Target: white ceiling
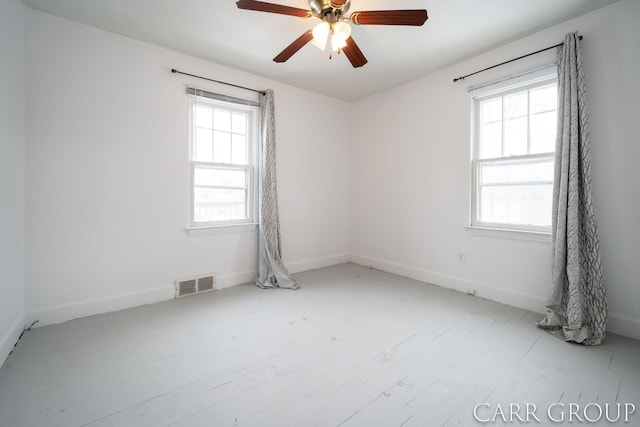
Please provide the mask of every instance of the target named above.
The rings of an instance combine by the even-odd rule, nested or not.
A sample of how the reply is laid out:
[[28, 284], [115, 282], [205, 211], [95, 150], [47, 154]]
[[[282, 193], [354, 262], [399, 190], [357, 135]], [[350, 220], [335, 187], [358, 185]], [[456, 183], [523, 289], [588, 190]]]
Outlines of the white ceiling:
[[[314, 18], [309, 19], [237, 9], [234, 0], [21, 0], [26, 6], [111, 32], [137, 39], [336, 98], [353, 101], [415, 79], [500, 45], [612, 3], [616, 0], [352, 0], [350, 11], [391, 9], [427, 9], [429, 18], [423, 27], [375, 26], [354, 26], [352, 36], [369, 61], [363, 68], [353, 69], [344, 55], [335, 55], [333, 60], [309, 43], [284, 64], [275, 64], [272, 58], [318, 21]], [[268, 0], [274, 3], [308, 9], [308, 0]]]

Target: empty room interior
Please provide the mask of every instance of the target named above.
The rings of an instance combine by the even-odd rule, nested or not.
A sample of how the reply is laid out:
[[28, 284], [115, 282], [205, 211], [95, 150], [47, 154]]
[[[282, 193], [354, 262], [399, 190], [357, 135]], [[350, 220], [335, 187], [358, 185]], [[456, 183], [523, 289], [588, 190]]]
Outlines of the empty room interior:
[[163, 0], [0, 0], [0, 426], [464, 426], [487, 425], [640, 425], [640, 179], [640, 131], [634, 127], [640, 116], [640, 0], [475, 0], [386, 2], [381, 0]]

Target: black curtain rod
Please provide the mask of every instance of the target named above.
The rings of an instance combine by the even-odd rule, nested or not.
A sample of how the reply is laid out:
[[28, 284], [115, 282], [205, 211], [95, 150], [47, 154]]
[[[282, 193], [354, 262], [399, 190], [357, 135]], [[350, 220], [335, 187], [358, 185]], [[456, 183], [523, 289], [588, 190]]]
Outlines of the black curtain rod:
[[[539, 53], [564, 45], [564, 42], [562, 42], [553, 46], [536, 51], [516, 58], [494, 65], [472, 73], [453, 79], [453, 82], [456, 82], [460, 80], [464, 80], [466, 78], [485, 71], [507, 64]], [[583, 40], [583, 36], [579, 36], [579, 40]]]
[[216, 80], [200, 76], [187, 73], [174, 69], [171, 69], [171, 72], [175, 74], [175, 73], [189, 76], [205, 80], [234, 87], [242, 89], [251, 91], [265, 95], [265, 92], [263, 91], [258, 90], [234, 84]]

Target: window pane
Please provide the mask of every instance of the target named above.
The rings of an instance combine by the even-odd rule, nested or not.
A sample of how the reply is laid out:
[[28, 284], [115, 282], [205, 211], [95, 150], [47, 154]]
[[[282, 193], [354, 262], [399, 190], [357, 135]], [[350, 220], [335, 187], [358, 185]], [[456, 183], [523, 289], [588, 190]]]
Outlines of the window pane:
[[523, 117], [528, 114], [528, 91], [523, 91], [507, 95], [504, 98], [504, 118], [505, 120], [514, 118]]
[[480, 169], [479, 180], [481, 186], [496, 184], [531, 183], [533, 182], [548, 183], [552, 183], [554, 170], [553, 159], [549, 159], [523, 162], [507, 162], [483, 164], [478, 165]]
[[246, 136], [242, 135], [237, 135], [235, 133], [232, 137], [232, 164], [247, 164], [247, 147], [246, 149], [247, 141]]
[[245, 114], [233, 113], [232, 118], [232, 129], [233, 133], [242, 134], [247, 134], [247, 115]]
[[210, 188], [201, 188], [196, 186], [194, 189], [194, 222], [214, 222], [219, 221], [242, 220], [248, 219], [247, 212], [247, 192], [244, 190], [234, 190]]
[[554, 110], [550, 112], [532, 115], [530, 119], [530, 153], [533, 154], [551, 152], [555, 151], [555, 143], [557, 128], [557, 112]]
[[484, 124], [503, 120], [502, 119], [502, 97], [492, 99], [480, 102], [480, 122]]
[[502, 122], [496, 122], [498, 123], [485, 124], [481, 126], [480, 143], [480, 158], [493, 158], [502, 156]]
[[209, 107], [201, 105], [196, 105], [195, 110], [195, 125], [199, 127], [203, 127], [211, 129], [212, 127], [212, 109]]
[[217, 163], [231, 163], [231, 134], [224, 132], [218, 131], [214, 131], [214, 156], [213, 161]]
[[505, 121], [505, 139], [503, 156], [523, 155], [527, 154], [527, 117], [522, 117], [520, 118], [512, 119]]
[[221, 169], [206, 167], [197, 167], [196, 165], [194, 172], [194, 185], [200, 187], [207, 186], [230, 187], [237, 187], [246, 188], [247, 182], [245, 170]]
[[208, 162], [212, 161], [213, 157], [213, 148], [212, 131], [208, 129], [200, 128], [196, 128], [195, 139], [194, 156], [194, 160], [199, 161], [203, 161]]
[[219, 130], [230, 132], [231, 130], [231, 112], [223, 110], [218, 109], [214, 109], [214, 113], [213, 118], [214, 129]]
[[542, 185], [494, 186], [481, 187], [480, 198], [479, 220], [483, 222], [507, 224], [517, 224], [539, 226], [551, 226], [551, 214], [552, 184]]
[[557, 110], [557, 84], [545, 86], [533, 89], [530, 92], [531, 114], [553, 110]]

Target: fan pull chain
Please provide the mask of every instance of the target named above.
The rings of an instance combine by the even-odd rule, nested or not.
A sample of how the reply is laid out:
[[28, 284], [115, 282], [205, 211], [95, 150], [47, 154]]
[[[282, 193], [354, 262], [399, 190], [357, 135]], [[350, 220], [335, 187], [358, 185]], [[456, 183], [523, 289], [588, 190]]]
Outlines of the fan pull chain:
[[[333, 51], [330, 51], [329, 54], [329, 58], [330, 60], [333, 59]], [[336, 54], [340, 54], [341, 53], [343, 49], [341, 48], [339, 48], [336, 52]]]

